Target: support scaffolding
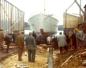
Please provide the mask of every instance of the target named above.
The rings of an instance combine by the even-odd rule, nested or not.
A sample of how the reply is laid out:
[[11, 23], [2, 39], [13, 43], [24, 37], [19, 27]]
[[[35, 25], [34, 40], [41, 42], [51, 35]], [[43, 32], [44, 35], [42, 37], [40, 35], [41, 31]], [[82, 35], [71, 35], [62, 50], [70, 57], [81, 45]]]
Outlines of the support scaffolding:
[[0, 29], [3, 29], [5, 33], [6, 32], [10, 33], [16, 30], [21, 31], [25, 30], [24, 29], [24, 12], [12, 4], [6, 0], [0, 0]]
[[[74, 5], [74, 2], [78, 7], [80, 9], [80, 12], [79, 12], [79, 17], [78, 17], [79, 19], [78, 20], [79, 23], [78, 24], [80, 24], [80, 22], [83, 22], [83, 18], [82, 21], [80, 21], [81, 20], [81, 17], [82, 17], [81, 12], [83, 13], [83, 16], [85, 12], [83, 11], [83, 9], [81, 8], [81, 0], [80, 0], [80, 4], [78, 3], [77, 0], [74, 0], [73, 3], [65, 10], [65, 23], [64, 26], [65, 26], [65, 29], [67, 27], [67, 12]], [[79, 21], [80, 21], [80, 22]]]

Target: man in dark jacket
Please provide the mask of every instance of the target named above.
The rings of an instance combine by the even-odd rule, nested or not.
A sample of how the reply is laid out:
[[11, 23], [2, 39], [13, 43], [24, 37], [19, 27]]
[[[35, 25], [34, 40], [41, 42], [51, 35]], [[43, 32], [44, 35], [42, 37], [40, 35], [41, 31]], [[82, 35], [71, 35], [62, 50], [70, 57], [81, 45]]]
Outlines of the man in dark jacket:
[[77, 49], [77, 45], [76, 36], [74, 32], [71, 37], [72, 39], [72, 45], [75, 51]]
[[32, 34], [33, 33], [29, 33], [29, 36], [25, 39], [27, 48], [28, 50], [28, 61], [33, 62], [35, 62], [35, 58], [36, 50], [36, 43], [35, 39]]
[[8, 53], [10, 44], [12, 41], [12, 39], [11, 34], [7, 34], [4, 39], [5, 41], [6, 46], [7, 44], [6, 53]]

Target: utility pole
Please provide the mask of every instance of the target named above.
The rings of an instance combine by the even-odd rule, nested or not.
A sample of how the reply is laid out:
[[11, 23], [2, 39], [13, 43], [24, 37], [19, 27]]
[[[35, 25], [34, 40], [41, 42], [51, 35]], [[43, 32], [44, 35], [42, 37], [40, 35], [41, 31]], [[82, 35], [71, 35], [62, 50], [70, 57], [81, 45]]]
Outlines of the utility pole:
[[44, 16], [46, 12], [46, 1], [44, 0]]
[[0, 1], [0, 30], [1, 28], [1, 0]]
[[[79, 19], [80, 22], [79, 23], [83, 22], [82, 21], [81, 10], [80, 8], [79, 8], [80, 20]], [[80, 1], [80, 6], [81, 8], [81, 0]]]
[[11, 33], [13, 29], [11, 27], [12, 27], [12, 23], [13, 13], [12, 15], [13, 11], [13, 7], [11, 5], [11, 16], [10, 20], [11, 18], [10, 22], [10, 31]]

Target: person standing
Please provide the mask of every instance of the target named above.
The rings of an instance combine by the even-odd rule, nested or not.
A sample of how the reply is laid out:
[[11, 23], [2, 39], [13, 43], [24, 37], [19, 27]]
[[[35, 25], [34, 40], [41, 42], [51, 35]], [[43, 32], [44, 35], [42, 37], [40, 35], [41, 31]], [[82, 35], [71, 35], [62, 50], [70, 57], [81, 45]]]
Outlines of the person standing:
[[33, 62], [35, 62], [36, 48], [36, 43], [35, 39], [32, 34], [33, 33], [29, 33], [29, 36], [25, 39], [28, 52], [28, 61]]
[[22, 61], [22, 56], [24, 49], [24, 33], [22, 32], [18, 32], [16, 38], [16, 45], [18, 49], [18, 60], [21, 61]]
[[3, 44], [4, 38], [4, 34], [2, 29], [0, 29], [0, 49], [3, 50]]
[[76, 39], [76, 35], [73, 31], [72, 37], [71, 35], [72, 41], [72, 46], [74, 50], [77, 50], [77, 43]]
[[4, 39], [5, 41], [6, 46], [7, 44], [6, 53], [10, 52], [9, 51], [9, 47], [11, 42], [12, 42], [12, 38], [10, 34], [7, 33]]
[[35, 31], [34, 33], [34, 30], [32, 34], [35, 39], [36, 39], [36, 36], [37, 38]]
[[67, 52], [67, 45], [66, 38], [64, 34], [62, 36], [62, 32], [60, 32], [60, 36], [58, 38], [58, 46], [60, 49], [60, 53], [63, 53], [63, 49], [65, 49]]
[[52, 40], [51, 36], [48, 36], [47, 39], [47, 44], [50, 45], [51, 43], [51, 38]]
[[66, 40], [68, 49], [69, 51], [71, 47], [70, 46], [70, 41], [71, 43], [70, 39], [69, 34], [66, 34], [65, 32]]
[[51, 42], [54, 49], [57, 50], [58, 48], [58, 41], [56, 36], [53, 37]]

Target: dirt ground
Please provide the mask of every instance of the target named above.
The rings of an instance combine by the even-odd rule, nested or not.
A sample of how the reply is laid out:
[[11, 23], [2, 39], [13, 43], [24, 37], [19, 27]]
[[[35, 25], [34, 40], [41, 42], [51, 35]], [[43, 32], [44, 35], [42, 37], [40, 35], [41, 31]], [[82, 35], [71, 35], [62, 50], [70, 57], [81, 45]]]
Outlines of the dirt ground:
[[47, 68], [47, 64], [48, 66], [47, 61], [48, 54], [46, 53], [48, 53], [46, 49], [39, 48], [37, 51], [36, 58], [36, 59], [35, 63], [29, 62], [28, 61], [28, 57], [27, 59], [28, 56], [26, 51], [23, 55], [23, 61], [21, 61], [21, 62], [17, 60], [17, 54], [14, 54], [11, 56], [2, 61], [1, 62], [2, 68]]
[[[41, 47], [40, 46], [37, 50], [36, 55], [36, 62], [34, 63], [28, 62], [28, 57], [26, 56], [28, 56], [26, 51], [24, 52], [23, 57], [23, 61], [19, 62], [21, 61], [18, 61], [17, 56], [17, 54], [12, 54], [12, 56], [10, 56], [2, 61], [0, 62], [0, 66], [3, 66], [1, 67], [0, 68], [48, 68], [48, 53], [47, 49], [45, 49]], [[80, 56], [81, 53], [86, 51], [86, 49], [80, 49], [76, 51], [69, 51], [65, 53], [61, 54], [60, 54], [59, 50], [53, 52], [53, 59], [54, 57], [53, 61], [54, 59], [53, 65], [54, 63], [53, 67], [54, 66], [53, 68], [86, 68], [86, 66], [83, 66], [82, 63], [82, 58]]]
[[57, 54], [58, 57], [54, 59], [54, 68], [86, 68], [86, 66], [83, 66], [82, 63], [82, 59], [80, 55], [82, 52], [86, 51], [86, 49], [82, 49], [82, 50], [75, 51], [71, 51], [63, 54]]

